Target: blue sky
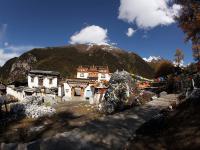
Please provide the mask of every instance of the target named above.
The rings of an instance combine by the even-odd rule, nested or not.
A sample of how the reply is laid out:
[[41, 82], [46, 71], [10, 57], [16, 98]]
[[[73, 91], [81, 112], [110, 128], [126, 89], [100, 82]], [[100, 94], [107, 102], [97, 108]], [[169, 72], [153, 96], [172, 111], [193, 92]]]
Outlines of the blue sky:
[[[103, 29], [106, 33], [106, 43], [116, 43], [116, 46], [127, 50], [131, 50], [143, 57], [156, 56], [160, 56], [169, 59], [173, 59], [176, 48], [181, 48], [185, 54], [185, 64], [186, 64], [192, 61], [191, 43], [184, 43], [184, 35], [181, 30], [177, 26], [177, 24], [172, 21], [170, 17], [162, 16], [159, 13], [158, 16], [148, 16], [149, 13], [145, 14], [145, 9], [143, 10], [144, 3], [138, 3], [141, 8], [140, 10], [132, 12], [132, 16], [124, 16], [122, 11], [130, 11], [126, 5], [128, 5], [130, 0], [118, 0], [0, 0], [0, 64], [2, 64], [11, 57], [16, 56], [34, 47], [44, 47], [68, 45], [70, 43], [70, 39], [73, 35], [77, 36], [78, 33], [85, 28], [94, 25]], [[129, 38], [126, 34], [129, 27], [136, 31]], [[129, 5], [130, 9], [134, 10], [135, 4]], [[132, 0], [136, 2], [141, 2], [145, 0]], [[77, 37], [76, 37], [76, 42], [81, 40]], [[156, 20], [159, 16], [161, 20]], [[161, 0], [165, 2], [169, 0]], [[162, 6], [165, 4], [157, 4]], [[120, 5], [121, 7], [121, 11], [119, 11]], [[135, 18], [139, 18], [137, 22]], [[149, 0], [153, 2], [154, 0]], [[149, 10], [150, 12], [153, 8]]]

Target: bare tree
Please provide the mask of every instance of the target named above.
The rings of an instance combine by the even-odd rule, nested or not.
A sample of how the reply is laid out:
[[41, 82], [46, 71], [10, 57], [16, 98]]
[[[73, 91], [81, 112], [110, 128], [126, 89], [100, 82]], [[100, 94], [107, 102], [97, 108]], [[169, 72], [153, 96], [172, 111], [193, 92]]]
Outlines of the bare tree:
[[184, 58], [184, 54], [182, 50], [181, 49], [177, 49], [174, 56], [175, 56], [175, 61], [178, 67], [179, 67]]

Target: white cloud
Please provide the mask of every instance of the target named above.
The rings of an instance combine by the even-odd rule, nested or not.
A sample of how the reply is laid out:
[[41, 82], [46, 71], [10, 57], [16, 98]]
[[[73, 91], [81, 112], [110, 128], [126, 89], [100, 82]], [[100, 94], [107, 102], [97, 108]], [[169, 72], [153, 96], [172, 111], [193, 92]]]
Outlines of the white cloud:
[[7, 53], [2, 49], [0, 49], [0, 66], [1, 66], [8, 60], [14, 57], [20, 56], [18, 54], [14, 52], [8, 53]]
[[159, 25], [169, 25], [175, 22], [174, 17], [179, 15], [179, 10], [180, 12], [181, 7], [180, 5], [174, 4], [171, 6], [169, 6], [169, 3], [172, 1], [170, 0], [120, 0], [119, 14], [118, 18], [129, 23], [134, 23], [140, 28], [146, 29], [155, 27]]
[[71, 36], [70, 40], [70, 44], [89, 44], [106, 45], [110, 45], [108, 44], [109, 42], [107, 33], [107, 29], [104, 29], [100, 27], [95, 25], [90, 25], [92, 26], [88, 26], [84, 28], [80, 31]]
[[36, 48], [36, 46], [24, 45], [20, 45], [18, 46], [14, 45], [10, 45], [6, 42], [5, 44], [4, 42], [4, 48], [0, 48], [0, 66], [1, 66], [7, 61], [12, 58], [20, 56], [21, 54], [29, 50], [33, 50], [31, 49]]
[[143, 60], [145, 60], [147, 62], [152, 62], [153, 60], [158, 61], [156, 60], [161, 60], [161, 57], [159, 56], [149, 56], [149, 58], [143, 58]]
[[132, 28], [128, 28], [128, 30], [126, 34], [128, 37], [134, 36], [132, 35], [137, 31]]

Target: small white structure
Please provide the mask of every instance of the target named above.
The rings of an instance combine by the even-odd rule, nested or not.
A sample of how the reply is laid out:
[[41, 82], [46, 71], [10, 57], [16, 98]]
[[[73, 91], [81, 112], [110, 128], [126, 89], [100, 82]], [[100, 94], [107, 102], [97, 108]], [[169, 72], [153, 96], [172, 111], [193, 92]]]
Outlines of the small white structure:
[[93, 98], [94, 96], [94, 88], [93, 86], [94, 82], [88, 79], [79, 79], [75, 78], [77, 79], [68, 79], [62, 83], [58, 90], [58, 93], [62, 93], [58, 96], [62, 95], [61, 98], [62, 96], [64, 100], [69, 100], [73, 99], [82, 100], [89, 100]]
[[72, 90], [69, 84], [68, 83], [64, 83], [64, 96], [70, 98], [72, 97]]
[[77, 79], [68, 79], [62, 83], [62, 85], [60, 89], [59, 87], [59, 91], [63, 91], [62, 95], [62, 99], [65, 101], [70, 100], [84, 100], [89, 101], [90, 104], [99, 104], [104, 96], [107, 90], [107, 87], [102, 83], [92, 81], [88, 79], [79, 79], [75, 78]]
[[51, 89], [49, 88], [58, 88], [58, 78], [60, 74], [58, 72], [50, 71], [34, 70], [33, 70], [29, 72], [28, 77], [28, 87], [31, 88], [40, 88], [42, 87]]
[[7, 86], [6, 91], [7, 89], [7, 95], [10, 95], [14, 97], [19, 100], [23, 100], [24, 99], [28, 96], [43, 96], [41, 97], [49, 96], [55, 98], [57, 94], [58, 90], [58, 79], [60, 74], [58, 72], [50, 71], [37, 70], [33, 70], [29, 72], [28, 77], [28, 87], [26, 86], [22, 86], [16, 87], [13, 85], [11, 85]]

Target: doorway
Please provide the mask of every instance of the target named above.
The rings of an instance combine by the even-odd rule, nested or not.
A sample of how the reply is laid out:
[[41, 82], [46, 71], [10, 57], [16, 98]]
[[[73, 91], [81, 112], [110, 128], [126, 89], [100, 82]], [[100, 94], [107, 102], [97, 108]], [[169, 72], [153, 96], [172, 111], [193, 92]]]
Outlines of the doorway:
[[82, 96], [82, 88], [78, 87], [74, 88], [74, 96], [78, 96], [78, 97]]

